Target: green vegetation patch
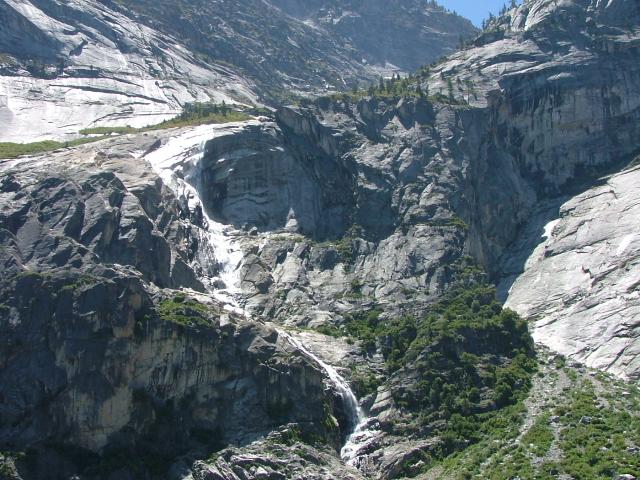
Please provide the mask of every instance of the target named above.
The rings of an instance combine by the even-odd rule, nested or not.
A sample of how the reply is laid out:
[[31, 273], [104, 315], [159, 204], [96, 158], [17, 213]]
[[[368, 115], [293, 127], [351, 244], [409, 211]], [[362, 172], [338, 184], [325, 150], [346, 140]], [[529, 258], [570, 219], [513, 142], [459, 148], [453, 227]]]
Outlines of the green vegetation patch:
[[83, 138], [65, 142], [51, 141], [51, 140], [29, 143], [20, 143], [0, 142], [0, 158], [6, 158], [4, 159], [15, 158], [24, 155], [34, 155], [63, 148], [74, 147], [80, 145], [97, 141], [103, 139], [100, 137], [95, 137], [91, 138]]
[[113, 135], [130, 134], [172, 128], [243, 121], [253, 118], [246, 113], [231, 109], [224, 102], [220, 105], [213, 103], [196, 103], [186, 104], [182, 113], [175, 118], [153, 125], [141, 128], [136, 128], [128, 126], [100, 127], [95, 127], [84, 129], [78, 132], [82, 135], [93, 135], [88, 138], [81, 138], [64, 142], [49, 140], [30, 143], [0, 143], [0, 158], [14, 158], [24, 155], [33, 155], [63, 148], [72, 147], [101, 140]]
[[554, 435], [550, 425], [550, 417], [548, 413], [539, 417], [534, 424], [523, 437], [521, 443], [527, 446], [533, 454], [539, 457], [545, 456], [548, 452], [554, 440]]
[[391, 369], [403, 369], [403, 373], [420, 379], [416, 384], [405, 385], [401, 383], [394, 388], [393, 393], [398, 403], [412, 410], [421, 412], [422, 421], [426, 426], [437, 420], [447, 420], [447, 448], [452, 451], [459, 444], [478, 441], [482, 438], [480, 424], [487, 421], [486, 415], [500, 408], [517, 403], [525, 398], [537, 367], [532, 342], [526, 323], [514, 312], [503, 308], [495, 298], [495, 289], [485, 283], [455, 288], [443, 301], [433, 306], [429, 315], [413, 325], [405, 321], [397, 326], [384, 341], [383, 353]]
[[[636, 387], [602, 375], [596, 375], [595, 381], [582, 373], [563, 367], [562, 372], [570, 382], [564, 389], [563, 395], [554, 399], [557, 403], [540, 416], [519, 441], [515, 441], [521, 427], [517, 420], [510, 430], [499, 430], [489, 433], [485, 440], [445, 460], [442, 465], [446, 467], [447, 478], [458, 479], [473, 478], [479, 474], [483, 478], [499, 480], [510, 480], [517, 477], [523, 480], [549, 480], [567, 477], [575, 480], [610, 479], [626, 473], [637, 477], [640, 472], [640, 406], [638, 402], [640, 395]], [[544, 372], [555, 381], [559, 380], [552, 370]], [[496, 418], [502, 416], [507, 409], [503, 409]]]
[[156, 309], [159, 316], [162, 320], [185, 326], [192, 327], [202, 326], [206, 327], [211, 326], [210, 313], [209, 307], [193, 299], [190, 299], [181, 294], [177, 294], [173, 298], [164, 300], [159, 303]]
[[[385, 318], [380, 310], [372, 310], [351, 315], [340, 329], [331, 328], [327, 333], [335, 335], [339, 333], [360, 340], [365, 352], [380, 351], [385, 359], [389, 385], [396, 404], [417, 421], [413, 428], [440, 439], [440, 445], [420, 458], [421, 467], [416, 470], [415, 465], [407, 465], [407, 470], [415, 474], [425, 471], [452, 454], [493, 438], [516, 434], [525, 410], [523, 402], [527, 395], [537, 368], [533, 345], [526, 323], [515, 312], [503, 308], [497, 300], [493, 286], [474, 280], [478, 271], [467, 265], [459, 277], [463, 279], [439, 302], [433, 305], [425, 316], [419, 319], [412, 317]], [[354, 384], [359, 394], [371, 393], [380, 384], [376, 377], [354, 378]], [[537, 432], [541, 449], [548, 447], [548, 438]], [[478, 450], [477, 456], [486, 458], [486, 452]]]
[[248, 120], [253, 117], [241, 111], [234, 110], [223, 102], [222, 104], [208, 102], [206, 103], [189, 103], [184, 105], [182, 113], [175, 117], [155, 125], [139, 128], [135, 128], [128, 126], [102, 127], [95, 127], [81, 130], [79, 134], [86, 135], [107, 135], [139, 133], [156, 130], [190, 126], [197, 126], [207, 124], [218, 124]]
[[[441, 72], [441, 79], [446, 81], [446, 91], [441, 88], [435, 92], [429, 90], [428, 80], [431, 74], [431, 67], [425, 65], [417, 73], [404, 77], [396, 74], [386, 79], [380, 77], [377, 82], [363, 88], [358, 84], [354, 84], [349, 92], [340, 92], [318, 98], [316, 102], [357, 102], [363, 99], [369, 98], [386, 99], [394, 102], [404, 98], [419, 98], [434, 103], [456, 105], [468, 108], [472, 98], [477, 101], [479, 95], [472, 80], [468, 79], [463, 80], [458, 77], [445, 77]], [[308, 99], [297, 99], [300, 104], [309, 103]], [[436, 66], [435, 62], [432, 67]]]
[[382, 379], [369, 372], [364, 372], [354, 371], [351, 376], [351, 380], [354, 391], [359, 399], [376, 392], [379, 386], [383, 383]]
[[[560, 424], [565, 427], [562, 431], [559, 446], [563, 453], [563, 457], [559, 464], [560, 470], [576, 479], [609, 479], [621, 474], [640, 475], [640, 419], [637, 408], [632, 410], [620, 400], [613, 396], [605, 402], [597, 395], [593, 384], [587, 382], [570, 393], [568, 404], [557, 409]], [[631, 386], [627, 394], [638, 398], [637, 390]]]
[[111, 126], [109, 127], [94, 127], [80, 130], [79, 133], [82, 135], [105, 135], [122, 134], [135, 133], [141, 130], [130, 126]]

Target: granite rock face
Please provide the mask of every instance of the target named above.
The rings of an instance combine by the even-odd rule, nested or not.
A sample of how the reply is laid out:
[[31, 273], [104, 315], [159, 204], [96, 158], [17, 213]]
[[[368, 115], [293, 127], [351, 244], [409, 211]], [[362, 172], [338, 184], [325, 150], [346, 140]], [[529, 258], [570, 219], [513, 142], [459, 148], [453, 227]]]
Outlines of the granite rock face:
[[164, 466], [187, 464], [229, 443], [241, 445], [292, 421], [337, 448], [340, 436], [338, 422], [326, 423], [340, 404], [323, 378], [323, 372], [275, 330], [236, 314], [205, 292], [198, 273], [191, 268], [192, 254], [198, 250], [198, 226], [190, 222], [187, 212], [151, 169], [129, 152], [146, 151], [159, 141], [157, 137], [142, 136], [98, 143], [37, 158], [22, 159], [2, 164], [2, 209], [0, 213], [2, 279], [0, 283], [1, 376], [0, 415], [0, 443], [13, 450], [30, 449], [27, 465], [19, 464], [20, 472], [30, 478], [66, 478], [78, 474], [100, 479], [104, 473], [83, 470], [101, 464], [96, 454], [108, 459], [135, 452], [136, 459], [126, 474], [154, 469], [148, 458], [161, 458]]
[[[247, 258], [247, 287], [271, 275], [268, 296], [263, 287], [255, 289], [249, 302], [264, 312], [303, 323], [351, 308], [348, 293], [391, 304], [403, 304], [401, 292], [415, 291], [426, 301], [446, 287], [450, 266], [466, 252], [474, 256], [493, 276], [500, 276], [499, 259], [515, 240], [540, 202], [559, 196], [602, 172], [628, 161], [637, 149], [639, 105], [638, 38], [624, 23], [638, 15], [637, 7], [631, 4], [623, 17], [619, 5], [587, 2], [557, 5], [545, 1], [527, 2], [498, 20], [473, 45], [430, 70], [419, 82], [435, 96], [451, 82], [453, 106], [424, 99], [380, 98], [357, 100], [319, 101], [312, 105], [278, 111], [277, 119], [285, 152], [268, 165], [285, 164], [310, 195], [298, 198], [291, 180], [279, 175], [279, 186], [258, 167], [254, 179], [258, 186], [239, 177], [251, 174], [251, 168], [233, 169], [220, 188], [219, 215], [230, 215], [236, 225], [245, 224], [303, 234], [305, 241], [279, 234], [267, 239], [257, 236], [258, 254]], [[278, 209], [277, 222], [259, 224], [251, 214]], [[216, 165], [216, 160], [230, 156], [213, 148], [203, 161]], [[318, 210], [331, 219], [332, 231], [316, 220]], [[551, 12], [559, 15], [559, 25], [549, 25]], [[406, 303], [419, 304], [411, 294]], [[289, 166], [293, 157], [299, 166]], [[258, 209], [247, 207], [257, 201]], [[270, 198], [276, 191], [279, 199]]]
[[[555, 349], [628, 378], [637, 375], [634, 223], [637, 169], [625, 171], [597, 186], [598, 178], [627, 164], [640, 151], [640, 48], [639, 8], [635, 0], [530, 1], [492, 22], [473, 45], [418, 75], [407, 88], [429, 89], [429, 95], [332, 96], [280, 109], [274, 118], [121, 137], [36, 157], [1, 164], [0, 260], [8, 275], [1, 283], [2, 384], [13, 385], [12, 395], [0, 397], [1, 437], [28, 446], [40, 439], [70, 438], [73, 445], [106, 455], [113, 448], [144, 448], [142, 441], [174, 430], [158, 447], [184, 445], [173, 465], [174, 478], [212, 479], [261, 478], [398, 478], [439, 444], [439, 439], [418, 429], [415, 414], [394, 399], [393, 388], [420, 382], [412, 368], [398, 369], [361, 399], [368, 416], [351, 445], [355, 451], [346, 474], [337, 452], [346, 435], [345, 396], [336, 395], [336, 375], [387, 375], [379, 350], [358, 358], [341, 339], [324, 343], [304, 335], [294, 337], [316, 353], [302, 355], [289, 334], [265, 325], [341, 328], [355, 313], [377, 311], [381, 322], [405, 315], [422, 316], [464, 269], [477, 263], [512, 292], [507, 304], [536, 320], [535, 335]], [[35, 404], [51, 405], [45, 418], [28, 414]], [[83, 387], [87, 372], [100, 372], [90, 390]], [[547, 230], [546, 245], [535, 247], [544, 226], [559, 217]]]
[[291, 15], [311, 23], [351, 42], [364, 57], [368, 64], [381, 69], [398, 69], [407, 72], [412, 72], [446, 54], [452, 53], [458, 46], [461, 38], [468, 39], [475, 36], [477, 31], [469, 21], [448, 11], [439, 5], [417, 0], [400, 0], [391, 2], [379, 0], [365, 2], [353, 1], [320, 0], [316, 1], [290, 0], [271, 0], [272, 3]]
[[[625, 378], [637, 378], [639, 373], [638, 276], [638, 240], [637, 236], [638, 182], [638, 169], [633, 169], [607, 178], [602, 184], [538, 214], [529, 228], [532, 233], [528, 241], [539, 239], [543, 222], [548, 221], [542, 234], [542, 240], [527, 259], [523, 269], [515, 269], [516, 278], [507, 293], [507, 305], [534, 321], [533, 334], [536, 340], [563, 354], [589, 366], [611, 372]], [[529, 247], [518, 244], [509, 255], [512, 266], [522, 266], [522, 258], [517, 255], [519, 246], [525, 254], [532, 251]]]
[[[280, 101], [284, 96], [340, 90], [354, 83], [376, 79], [378, 68], [368, 64], [374, 60], [385, 67], [386, 58], [364, 60], [371, 48], [368, 38], [352, 43], [328, 23], [324, 26], [291, 16], [267, 2], [226, 0], [218, 2], [150, 2], [139, 0], [127, 2], [84, 0], [65, 2], [54, 0], [2, 0], [0, 7], [0, 141], [18, 142], [75, 138], [81, 129], [98, 126], [145, 126], [159, 123], [178, 114], [186, 103], [207, 101], [246, 104]], [[392, 49], [411, 52], [414, 64], [429, 62], [454, 49], [459, 35], [475, 32], [469, 22], [442, 11], [426, 11], [418, 20], [408, 12], [418, 7], [404, 0], [399, 11], [406, 13], [400, 26], [388, 21], [393, 15], [380, 16], [381, 8], [366, 15], [351, 31], [377, 30], [380, 22], [388, 24], [388, 36], [401, 43]], [[436, 31], [451, 29], [448, 35], [432, 33], [413, 38], [405, 28], [407, 21], [415, 31], [422, 29], [422, 19]]]
[[[527, 2], [496, 21], [469, 47], [418, 78], [432, 98], [322, 99], [300, 107], [280, 109], [275, 125], [266, 123], [212, 139], [190, 175], [208, 214], [221, 222], [233, 224], [238, 231], [237, 248], [243, 252], [239, 282], [244, 294], [244, 306], [251, 312], [279, 322], [301, 325], [340, 324], [347, 313], [382, 303], [389, 314], [419, 313], [447, 287], [457, 263], [470, 253], [496, 280], [505, 275], [502, 265], [511, 245], [527, 234], [525, 226], [540, 206], [595, 180], [600, 174], [629, 161], [638, 149], [639, 84], [637, 31], [628, 29], [627, 21], [638, 16], [636, 4], [575, 2], [556, 5], [547, 1]], [[438, 98], [439, 89], [448, 90], [449, 80], [453, 88], [449, 102]]]
[[99, 147], [61, 153], [34, 159], [5, 162], [2, 166], [2, 207], [0, 223], [8, 248], [3, 249], [2, 258], [7, 273], [28, 270], [41, 272], [58, 268], [81, 268], [85, 263], [125, 265], [140, 272], [145, 280], [163, 288], [184, 287], [203, 290], [201, 282], [189, 267], [191, 244], [196, 240], [191, 229], [181, 219], [181, 207], [150, 168], [136, 161], [132, 152], [149, 147], [153, 143], [148, 137], [136, 141], [123, 143], [107, 152]]
[[180, 113], [185, 103], [199, 101], [233, 102], [250, 103], [258, 100], [255, 85], [235, 69], [212, 61], [204, 61], [185, 48], [174, 36], [142, 25], [136, 19], [99, 2], [80, 0], [72, 2], [13, 0], [2, 0], [0, 6], [0, 141], [24, 142], [55, 138], [76, 138], [80, 129], [98, 126], [128, 125], [138, 127], [159, 123]]
[[560, 195], [580, 180], [592, 178], [616, 164], [629, 161], [637, 148], [637, 134], [640, 99], [638, 95], [639, 79], [637, 66], [638, 36], [636, 29], [628, 29], [628, 22], [636, 23], [640, 13], [637, 4], [622, 2], [539, 2], [525, 3], [499, 20], [475, 41], [477, 45], [455, 55], [431, 72], [428, 81], [430, 91], [447, 93], [450, 80], [453, 96], [485, 111], [486, 131], [476, 145], [481, 156], [469, 178], [477, 184], [468, 216], [471, 230], [470, 249], [492, 272], [503, 248], [514, 240], [519, 227], [527, 220], [531, 207], [541, 200]]
[[189, 477], [184, 480], [206, 480], [210, 479], [225, 480], [246, 480], [273, 479], [284, 480], [294, 478], [303, 478], [313, 480], [321, 480], [329, 478], [338, 478], [348, 480], [360, 480], [364, 478], [356, 469], [344, 466], [335, 456], [321, 448], [316, 448], [299, 438], [293, 427], [288, 427], [274, 433], [242, 449], [229, 448], [219, 453], [214, 461], [208, 462], [196, 462]]

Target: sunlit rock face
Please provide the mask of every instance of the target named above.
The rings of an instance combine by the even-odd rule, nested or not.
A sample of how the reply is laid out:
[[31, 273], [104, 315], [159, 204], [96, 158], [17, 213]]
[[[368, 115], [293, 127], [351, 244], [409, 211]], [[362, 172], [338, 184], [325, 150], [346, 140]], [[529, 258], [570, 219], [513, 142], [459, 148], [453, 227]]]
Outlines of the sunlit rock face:
[[640, 280], [639, 259], [640, 255], [637, 225], [640, 174], [638, 168], [609, 177], [602, 184], [568, 200], [557, 207], [540, 212], [536, 217], [538, 228], [548, 221], [542, 232], [529, 226], [529, 241], [541, 240], [527, 259], [519, 257], [517, 250], [510, 255], [510, 265], [515, 266], [524, 262], [524, 272], [517, 277], [507, 294], [507, 306], [534, 320], [533, 329], [534, 338], [555, 350], [593, 367], [609, 371], [625, 378], [636, 378], [639, 374], [640, 299], [638, 291]]
[[0, 141], [26, 142], [45, 139], [77, 137], [79, 130], [96, 126], [126, 125], [141, 127], [161, 122], [178, 114], [185, 103], [197, 101], [255, 102], [256, 98], [253, 85], [231, 68], [199, 59], [175, 38], [139, 23], [136, 18], [97, 2], [78, 0], [71, 2], [43, 2], [23, 0], [3, 0], [0, 4], [0, 49], [3, 53], [0, 57]]
[[[411, 364], [390, 373], [381, 354], [386, 338], [364, 356], [357, 341], [298, 332], [292, 341], [278, 329], [304, 330], [322, 327], [334, 334], [363, 312], [386, 325], [407, 315], [422, 319], [459, 278], [482, 278], [478, 264], [501, 285], [509, 306], [532, 319], [536, 339], [576, 359], [630, 378], [637, 376], [637, 241], [635, 230], [638, 170], [621, 170], [640, 150], [639, 46], [638, 5], [631, 0], [600, 2], [531, 0], [496, 21], [471, 45], [420, 75], [421, 88], [431, 95], [331, 96], [279, 109], [273, 116], [244, 122], [134, 134], [0, 164], [0, 260], [8, 277], [0, 279], [1, 381], [12, 389], [0, 399], [3, 439], [16, 438], [27, 447], [40, 438], [66, 439], [93, 452], [112, 446], [138, 446], [141, 438], [161, 445], [167, 456], [179, 446], [188, 449], [187, 468], [175, 478], [264, 478], [276, 471], [316, 478], [361, 478], [339, 459], [341, 442], [356, 419], [360, 428], [346, 445], [345, 459], [369, 477], [394, 478], [405, 474], [406, 461], [422, 463], [424, 452], [439, 446], [401, 394], [422, 389], [420, 373]], [[385, 383], [362, 397], [366, 415], [362, 418], [345, 379], [356, 370], [382, 377]], [[35, 404], [52, 405], [52, 415], [29, 416]], [[201, 445], [201, 426], [222, 445]], [[232, 445], [215, 457], [208, 456], [229, 441]], [[296, 435], [312, 433], [303, 447]]]
[[349, 40], [362, 54], [364, 59], [373, 66], [382, 69], [389, 67], [411, 72], [445, 54], [452, 53], [458, 46], [461, 37], [467, 39], [472, 38], [477, 32], [474, 26], [465, 18], [452, 13], [440, 6], [419, 0], [373, 0], [365, 2], [348, 0], [338, 2], [330, 0], [270, 0], [284, 11], [317, 27], [325, 29], [335, 35]]
[[[123, 137], [43, 156], [2, 163], [0, 234], [4, 242], [0, 254], [3, 276], [0, 282], [0, 328], [3, 340], [1, 353], [0, 442], [18, 448], [32, 446], [41, 453], [33, 467], [34, 478], [63, 475], [74, 469], [47, 444], [84, 449], [85, 456], [109, 449], [148, 449], [151, 438], [154, 452], [172, 459], [192, 449], [208, 449], [250, 441], [290, 422], [321, 426], [334, 409], [332, 390], [326, 387], [322, 372], [287, 339], [261, 322], [254, 322], [216, 297], [195, 259], [200, 249], [208, 248], [202, 225], [192, 219], [188, 204], [174, 194], [141, 156], [158, 148], [158, 136]], [[339, 435], [337, 428], [315, 431], [338, 447]], [[174, 311], [188, 305], [182, 314]]]
[[[0, 4], [0, 141], [18, 142], [76, 138], [81, 129], [98, 126], [123, 126], [142, 127], [158, 123], [179, 114], [185, 103], [206, 101], [249, 104], [267, 101], [278, 102], [292, 94], [314, 94], [376, 79], [379, 72], [389, 70], [387, 57], [367, 60], [367, 38], [355, 46], [329, 23], [318, 25], [291, 16], [267, 2], [227, 0], [223, 2], [178, 3], [137, 0], [126, 4], [88, 0], [65, 2], [54, 0], [3, 0]], [[437, 15], [424, 17], [435, 29], [448, 27], [451, 33], [430, 35], [411, 40], [403, 25], [391, 24], [389, 38], [398, 39], [400, 31], [405, 35], [398, 51], [406, 51], [409, 44], [413, 47], [414, 64], [427, 63], [454, 49], [459, 36], [475, 32], [470, 22], [439, 10]], [[381, 22], [380, 13], [390, 11], [380, 8], [351, 29], [377, 31], [376, 22]], [[409, 16], [412, 25], [420, 31], [422, 24]]]

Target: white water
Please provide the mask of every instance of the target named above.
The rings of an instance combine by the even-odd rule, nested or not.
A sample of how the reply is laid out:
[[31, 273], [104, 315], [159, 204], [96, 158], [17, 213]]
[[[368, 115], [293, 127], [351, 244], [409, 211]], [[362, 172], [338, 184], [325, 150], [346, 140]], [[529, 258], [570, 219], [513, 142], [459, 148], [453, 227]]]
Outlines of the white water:
[[240, 276], [243, 257], [243, 252], [239, 241], [241, 237], [233, 227], [217, 222], [208, 216], [195, 185], [198, 185], [201, 169], [200, 162], [204, 154], [206, 142], [211, 139], [233, 130], [234, 126], [204, 125], [190, 130], [178, 136], [170, 138], [164, 145], [146, 155], [145, 158], [167, 186], [171, 189], [178, 198], [185, 197], [190, 211], [194, 212], [197, 207], [201, 208], [207, 235], [207, 241], [213, 252], [217, 266], [217, 276], [208, 277], [209, 287], [214, 297], [224, 303], [226, 308], [237, 313], [244, 313], [238, 304], [238, 297], [241, 292], [240, 284], [241, 280]]
[[370, 441], [375, 435], [376, 431], [368, 428], [368, 419], [365, 414], [347, 381], [341, 376], [335, 368], [323, 361], [317, 356], [307, 349], [305, 345], [286, 332], [278, 330], [278, 333], [282, 335], [291, 344], [316, 363], [324, 370], [331, 381], [334, 384], [338, 394], [342, 400], [343, 406], [349, 418], [349, 426], [352, 430], [340, 452], [341, 457], [345, 463], [352, 466], [356, 466], [357, 455], [360, 449]]
[[[186, 198], [191, 213], [200, 206], [205, 222], [207, 239], [216, 261], [218, 275], [209, 278], [209, 288], [213, 296], [223, 303], [227, 309], [242, 314], [247, 313], [238, 305], [238, 297], [241, 292], [240, 281], [240, 271], [244, 255], [240, 243], [241, 233], [228, 226], [212, 220], [205, 210], [196, 186], [200, 179], [202, 159], [207, 141], [220, 135], [229, 133], [242, 125], [213, 126], [209, 125], [194, 128], [180, 135], [171, 138], [162, 146], [144, 156], [166, 185], [173, 191], [177, 198]], [[278, 331], [292, 345], [317, 364], [324, 370], [341, 398], [343, 406], [348, 417], [350, 433], [341, 451], [341, 457], [347, 465], [357, 466], [358, 453], [378, 432], [370, 428], [367, 418], [348, 382], [341, 376], [335, 368], [323, 361], [304, 346], [301, 342], [285, 332]], [[225, 284], [223, 289], [218, 288], [220, 281]]]

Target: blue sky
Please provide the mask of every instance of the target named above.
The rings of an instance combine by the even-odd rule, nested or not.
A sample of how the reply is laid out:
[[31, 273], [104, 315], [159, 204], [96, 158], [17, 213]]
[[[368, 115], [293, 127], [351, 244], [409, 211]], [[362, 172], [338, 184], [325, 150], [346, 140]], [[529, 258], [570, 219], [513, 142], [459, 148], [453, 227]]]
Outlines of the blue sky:
[[488, 17], [489, 11], [496, 15], [504, 4], [508, 4], [510, 0], [437, 0], [439, 4], [451, 10], [457, 11], [461, 15], [471, 20], [476, 26], [480, 26], [483, 19]]

